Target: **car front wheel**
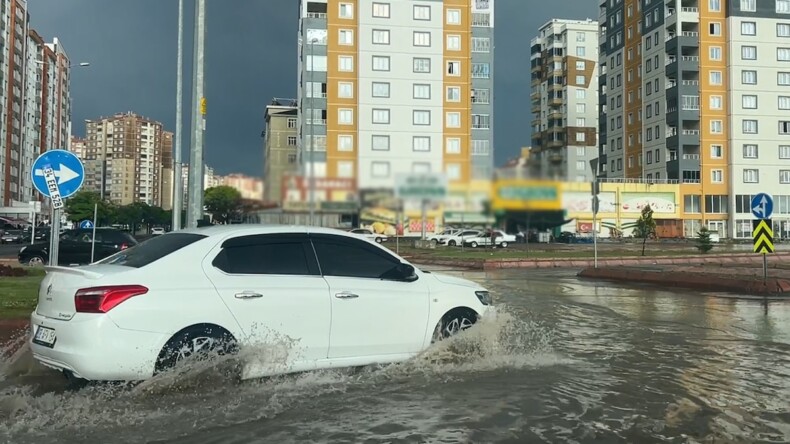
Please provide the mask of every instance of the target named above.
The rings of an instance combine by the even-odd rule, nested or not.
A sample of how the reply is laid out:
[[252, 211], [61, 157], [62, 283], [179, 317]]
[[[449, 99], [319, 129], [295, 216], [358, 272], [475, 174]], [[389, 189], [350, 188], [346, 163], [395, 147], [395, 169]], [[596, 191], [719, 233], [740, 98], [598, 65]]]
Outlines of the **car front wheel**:
[[477, 248], [478, 244], [475, 242], [471, 242], [470, 245], [473, 248]]
[[32, 266], [40, 266], [45, 264], [45, 263], [44, 259], [40, 256], [34, 256], [30, 258], [29, 258], [27, 262], [27, 265]]
[[506, 248], [508, 245], [508, 243], [503, 241], [503, 242], [500, 243], [500, 245], [502, 248]]
[[382, 238], [378, 237], [376, 239], [375, 237], [375, 242], [378, 243], [382, 243]]
[[448, 241], [448, 246], [456, 246], [456, 241], [452, 240]]
[[446, 314], [436, 327], [433, 335], [432, 342], [436, 342], [453, 336], [473, 326], [478, 321], [478, 315], [469, 309], [456, 309]]

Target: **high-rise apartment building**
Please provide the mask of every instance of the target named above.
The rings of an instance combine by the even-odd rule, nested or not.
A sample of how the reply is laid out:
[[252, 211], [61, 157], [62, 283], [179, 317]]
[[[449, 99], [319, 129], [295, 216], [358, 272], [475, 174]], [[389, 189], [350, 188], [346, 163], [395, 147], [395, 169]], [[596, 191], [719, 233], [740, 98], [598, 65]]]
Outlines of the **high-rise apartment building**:
[[263, 182], [260, 178], [247, 176], [242, 174], [231, 174], [226, 176], [222, 176], [220, 180], [222, 185], [231, 187], [237, 190], [241, 195], [242, 199], [255, 200], [263, 200], [264, 188]]
[[383, 0], [301, 0], [299, 29], [298, 160], [305, 174], [309, 174], [310, 152], [314, 154], [316, 177], [355, 178], [359, 188], [391, 188], [398, 173], [444, 172], [451, 183], [465, 183], [477, 178], [488, 179], [493, 171], [493, 48], [494, 0], [389, 1]]
[[0, 92], [0, 141], [0, 195], [3, 205], [39, 199], [40, 195], [33, 188], [30, 173], [33, 161], [44, 151], [56, 148], [65, 148], [70, 120], [69, 75], [70, 68], [69, 60], [58, 39], [49, 44], [37, 33], [30, 28], [26, 0], [5, 0], [0, 3], [0, 39], [3, 43], [0, 53], [0, 75], [4, 80]]
[[772, 193], [775, 203], [773, 222], [776, 237], [790, 237], [790, 190], [790, 152], [790, 0], [605, 0], [600, 3], [601, 46], [600, 59], [600, 175], [607, 178], [638, 179], [653, 182], [673, 181], [681, 184], [682, 210], [687, 217], [685, 234], [692, 237], [703, 224], [724, 237], [746, 238], [751, 236], [751, 197], [760, 192]]
[[531, 108], [533, 115], [532, 154], [542, 176], [565, 180], [588, 181], [594, 177], [590, 161], [598, 156], [598, 22], [591, 20], [575, 20], [553, 19], [540, 28], [537, 36], [531, 40]]
[[[86, 173], [84, 188], [99, 192], [102, 198], [120, 205], [127, 205], [133, 202], [143, 202], [153, 206], [163, 206], [163, 194], [172, 194], [172, 178], [165, 180], [165, 176], [172, 175], [172, 167], [171, 156], [173, 140], [172, 133], [165, 131], [162, 124], [147, 118], [129, 112], [108, 117], [86, 121], [86, 156], [84, 160]], [[165, 198], [165, 203], [172, 202], [171, 198]]]
[[288, 99], [275, 99], [266, 108], [264, 119], [265, 123], [264, 138], [264, 145], [263, 198], [268, 202], [280, 203], [282, 199], [281, 192], [283, 177], [290, 174], [298, 173], [297, 154], [298, 134], [298, 109], [296, 100]]

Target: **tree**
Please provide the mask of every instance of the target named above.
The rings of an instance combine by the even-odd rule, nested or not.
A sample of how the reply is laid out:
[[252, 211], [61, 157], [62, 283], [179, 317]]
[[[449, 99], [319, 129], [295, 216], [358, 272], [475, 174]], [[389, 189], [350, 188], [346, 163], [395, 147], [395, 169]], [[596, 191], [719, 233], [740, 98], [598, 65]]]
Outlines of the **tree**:
[[97, 225], [105, 225], [111, 223], [115, 217], [115, 207], [107, 202], [101, 200], [99, 193], [82, 189], [64, 201], [65, 209], [71, 221], [78, 222], [85, 220], [93, 220], [94, 214], [94, 208], [97, 204]]
[[697, 243], [696, 247], [701, 253], [706, 253], [713, 249], [714, 246], [711, 240], [710, 236], [710, 232], [707, 228], [703, 226], [698, 233], [696, 243]]
[[648, 238], [655, 235], [656, 231], [656, 223], [653, 218], [653, 211], [649, 205], [646, 205], [641, 212], [640, 218], [637, 220], [634, 232], [634, 236], [643, 240], [642, 247], [642, 256], [645, 255], [646, 242]]
[[240, 192], [233, 187], [225, 186], [219, 186], [210, 188], [205, 191], [204, 200], [204, 204], [207, 212], [211, 214], [214, 221], [221, 223], [228, 223], [241, 213], [242, 207], [242, 198]]

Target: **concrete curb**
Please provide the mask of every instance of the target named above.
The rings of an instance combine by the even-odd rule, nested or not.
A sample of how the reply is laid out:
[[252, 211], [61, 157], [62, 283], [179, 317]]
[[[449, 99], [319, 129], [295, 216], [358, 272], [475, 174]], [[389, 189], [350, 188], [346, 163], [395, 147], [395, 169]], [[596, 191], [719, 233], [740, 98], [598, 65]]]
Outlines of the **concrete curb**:
[[[542, 259], [519, 258], [513, 259], [437, 259], [417, 257], [406, 258], [422, 265], [436, 265], [478, 270], [512, 269], [517, 268], [579, 268], [594, 266], [594, 259], [567, 258], [555, 259], [546, 258]], [[721, 255], [656, 256], [646, 257], [598, 258], [599, 267], [654, 265], [686, 265], [727, 264], [762, 264], [762, 256], [754, 253], [745, 253], [741, 254]], [[790, 252], [782, 252], [769, 255], [769, 263], [785, 260], [790, 260]]]
[[585, 268], [576, 275], [583, 278], [634, 283], [643, 283], [680, 288], [686, 288], [704, 291], [717, 290], [737, 293], [759, 295], [779, 295], [790, 296], [790, 280], [771, 277], [764, 284], [762, 279], [739, 277], [715, 273], [694, 272], [672, 273], [671, 279], [667, 277], [667, 272], [632, 268]]

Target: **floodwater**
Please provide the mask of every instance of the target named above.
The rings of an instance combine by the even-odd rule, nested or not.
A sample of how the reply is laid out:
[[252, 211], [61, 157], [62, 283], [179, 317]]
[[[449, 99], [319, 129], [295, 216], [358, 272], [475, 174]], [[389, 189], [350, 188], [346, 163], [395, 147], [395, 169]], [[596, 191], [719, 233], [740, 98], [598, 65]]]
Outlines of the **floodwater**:
[[134, 387], [91, 387], [78, 391], [65, 391], [59, 375], [27, 363], [24, 354], [11, 366], [7, 355], [0, 367], [0, 443], [305, 443], [314, 442], [393, 443], [420, 442], [443, 443], [573, 443], [602, 442], [741, 443], [790, 441], [790, 302], [771, 302], [766, 310], [761, 300], [648, 288], [632, 288], [578, 280], [571, 271], [512, 270], [493, 272], [455, 272], [484, 283], [494, 291], [503, 314], [437, 346], [409, 363], [354, 371], [319, 372], [240, 383], [227, 376], [222, 363], [194, 368], [183, 374], [168, 374]]

